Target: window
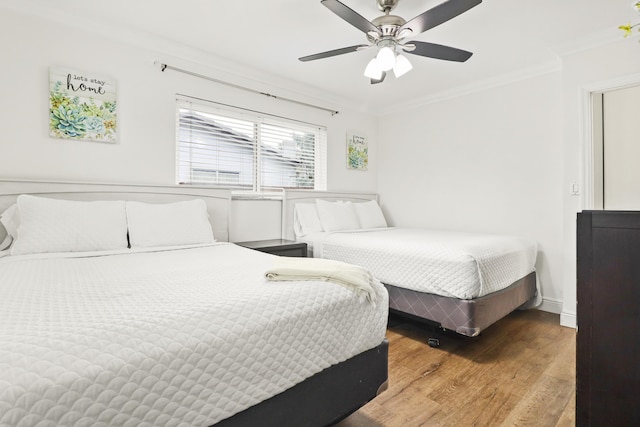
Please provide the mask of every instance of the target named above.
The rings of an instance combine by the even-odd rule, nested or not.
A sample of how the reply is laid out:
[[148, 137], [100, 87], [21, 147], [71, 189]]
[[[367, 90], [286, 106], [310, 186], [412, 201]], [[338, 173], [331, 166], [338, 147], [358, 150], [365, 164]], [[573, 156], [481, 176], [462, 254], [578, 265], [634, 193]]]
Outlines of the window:
[[204, 185], [216, 185], [258, 192], [276, 188], [326, 190], [326, 128], [253, 112], [241, 112], [207, 103], [178, 98], [177, 103], [177, 182], [181, 184]]

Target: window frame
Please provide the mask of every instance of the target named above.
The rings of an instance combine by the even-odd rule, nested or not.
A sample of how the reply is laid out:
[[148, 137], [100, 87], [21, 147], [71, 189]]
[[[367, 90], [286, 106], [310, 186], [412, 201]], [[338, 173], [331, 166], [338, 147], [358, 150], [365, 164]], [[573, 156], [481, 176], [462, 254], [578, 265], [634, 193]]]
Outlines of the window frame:
[[[232, 189], [233, 193], [245, 195], [257, 195], [285, 189], [315, 191], [326, 191], [327, 183], [327, 130], [324, 126], [293, 119], [205, 100], [177, 95], [176, 100], [176, 122], [175, 139], [176, 143], [175, 174], [175, 181], [178, 185], [191, 186], [212, 186]], [[215, 163], [205, 164], [195, 164], [192, 158], [185, 161], [180, 149], [194, 150], [194, 140], [184, 141], [181, 137], [181, 131], [188, 130], [193, 132], [193, 127], [184, 125], [181, 121], [185, 111], [190, 111], [196, 114], [216, 116], [224, 120], [250, 122], [253, 126], [254, 136], [245, 138], [251, 142], [250, 148], [253, 152], [252, 166], [253, 174], [250, 185], [244, 184], [232, 185], [228, 183], [206, 183], [194, 181], [192, 172], [185, 178], [184, 168], [188, 167], [189, 171], [206, 169], [217, 172], [235, 173], [231, 170], [225, 170]], [[278, 130], [292, 133], [292, 139], [294, 134], [313, 135], [313, 151], [304, 148], [302, 152], [297, 151], [299, 156], [309, 158], [310, 152], [313, 157], [311, 161], [303, 161], [301, 165], [309, 167], [313, 163], [313, 187], [277, 185], [265, 185], [263, 181], [265, 173], [269, 171], [265, 165], [266, 160], [272, 159], [277, 162], [300, 161], [300, 157], [288, 161], [283, 153], [279, 157], [277, 153], [265, 154], [266, 141], [269, 135], [273, 138], [278, 136]], [[276, 166], [274, 170], [284, 175], [288, 170], [284, 167], [279, 170]], [[233, 136], [226, 141], [233, 147]], [[293, 148], [301, 147], [294, 142]], [[281, 145], [280, 149], [284, 154], [284, 149]], [[224, 153], [231, 153], [232, 148]], [[220, 162], [217, 156], [215, 162]], [[240, 153], [235, 161], [241, 157]], [[272, 129], [270, 134], [268, 128]]]

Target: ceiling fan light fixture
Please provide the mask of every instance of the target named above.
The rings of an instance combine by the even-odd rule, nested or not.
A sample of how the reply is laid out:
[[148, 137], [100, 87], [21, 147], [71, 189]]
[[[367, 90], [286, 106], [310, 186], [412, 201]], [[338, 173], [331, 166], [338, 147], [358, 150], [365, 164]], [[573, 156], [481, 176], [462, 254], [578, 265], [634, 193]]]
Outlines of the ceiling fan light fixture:
[[[376, 58], [370, 61], [363, 74], [370, 78], [372, 84], [381, 83], [392, 68], [396, 77], [400, 77], [412, 69], [411, 63], [399, 53], [408, 52], [417, 56], [457, 62], [464, 62], [470, 58], [473, 53], [464, 50], [438, 44], [418, 41], [405, 42], [406, 38], [413, 37], [440, 25], [482, 3], [484, 0], [446, 0], [408, 21], [401, 17], [390, 14], [391, 10], [396, 6], [399, 0], [376, 0], [379, 7], [385, 14], [370, 21], [346, 5], [340, 0], [321, 0], [321, 3], [342, 19], [365, 34], [369, 43], [331, 50], [298, 58], [303, 62], [332, 57], [375, 47], [377, 51]], [[640, 0], [636, 0], [634, 4], [638, 8]]]
[[412, 65], [406, 57], [402, 55], [398, 55], [395, 60], [395, 64], [393, 67], [393, 71], [396, 78], [398, 78], [410, 71], [412, 69]]
[[377, 60], [376, 58], [373, 58], [368, 64], [364, 72], [364, 75], [369, 78], [375, 80], [380, 80], [383, 72], [378, 65]]
[[376, 57], [376, 61], [379, 68], [383, 71], [387, 71], [391, 70], [394, 66], [396, 61], [396, 55], [394, 51], [391, 47], [385, 46], [379, 49], [379, 51]]

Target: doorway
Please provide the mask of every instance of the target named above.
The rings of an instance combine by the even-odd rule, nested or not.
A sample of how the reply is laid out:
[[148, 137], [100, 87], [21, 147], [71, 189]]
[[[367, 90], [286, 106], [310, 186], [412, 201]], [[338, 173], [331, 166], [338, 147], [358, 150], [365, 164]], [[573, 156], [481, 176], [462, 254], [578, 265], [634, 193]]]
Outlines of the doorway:
[[592, 106], [593, 166], [593, 208], [608, 210], [640, 210], [640, 85], [636, 85], [603, 91], [593, 92], [591, 102]]

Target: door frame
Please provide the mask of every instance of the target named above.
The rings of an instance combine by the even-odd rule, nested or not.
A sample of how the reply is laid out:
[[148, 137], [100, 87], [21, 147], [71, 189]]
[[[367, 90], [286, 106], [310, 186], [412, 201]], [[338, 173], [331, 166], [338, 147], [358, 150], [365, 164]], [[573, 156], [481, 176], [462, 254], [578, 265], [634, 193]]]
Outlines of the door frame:
[[582, 202], [582, 210], [595, 209], [595, 157], [594, 152], [595, 148], [594, 121], [594, 106], [593, 102], [595, 94], [600, 94], [610, 91], [640, 85], [640, 73], [629, 75], [590, 84], [581, 88], [580, 146], [581, 150], [583, 183], [582, 184], [583, 193]]

